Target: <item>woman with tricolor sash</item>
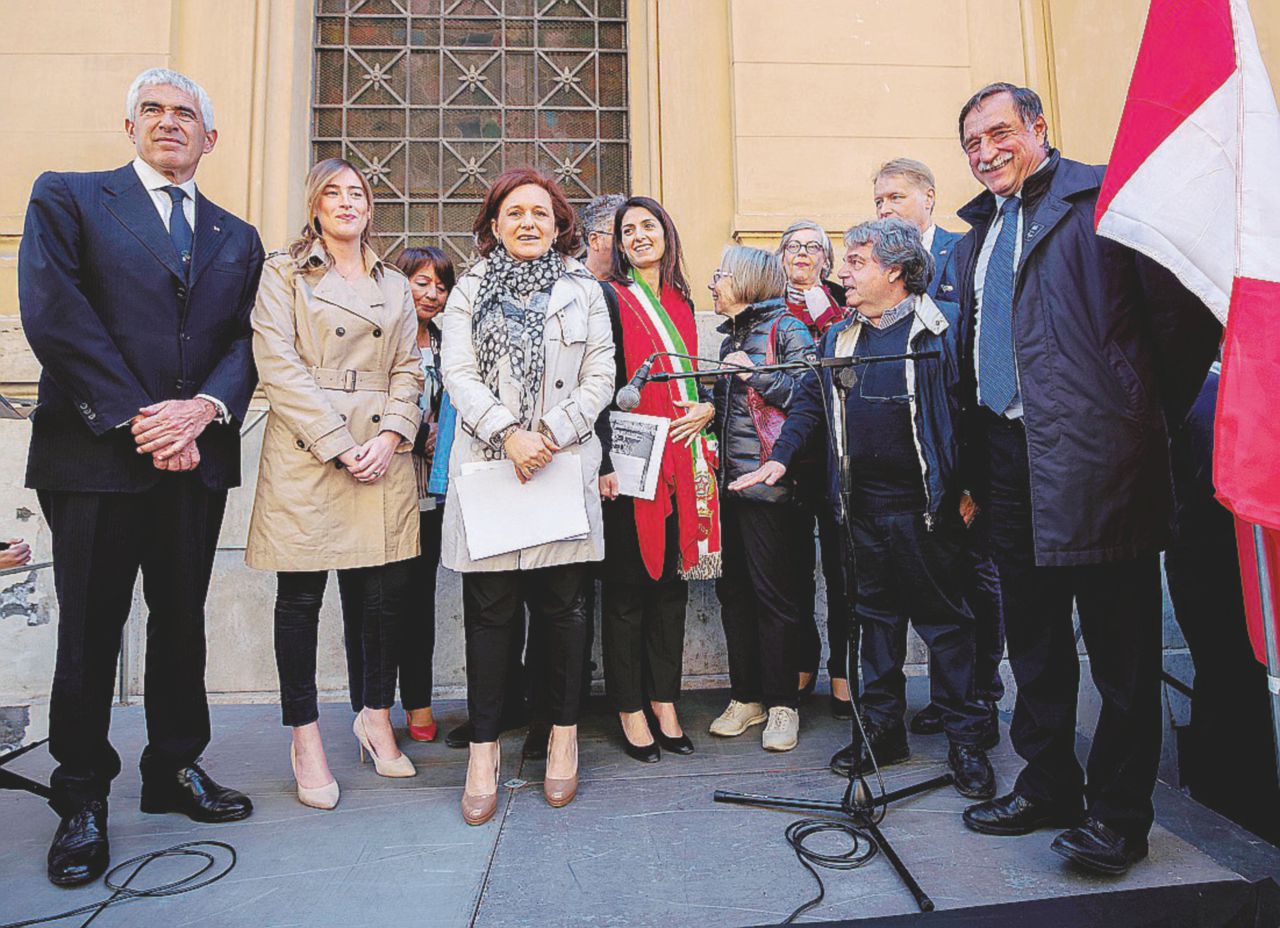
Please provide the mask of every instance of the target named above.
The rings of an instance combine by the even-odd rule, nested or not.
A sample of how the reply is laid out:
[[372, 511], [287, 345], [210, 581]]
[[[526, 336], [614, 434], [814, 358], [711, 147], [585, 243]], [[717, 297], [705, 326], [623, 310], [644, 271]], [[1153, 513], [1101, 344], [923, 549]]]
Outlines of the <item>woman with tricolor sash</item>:
[[[634, 413], [671, 419], [654, 500], [619, 496], [617, 476], [602, 466], [606, 555], [602, 568], [602, 640], [606, 689], [620, 718], [626, 753], [638, 761], [657, 762], [663, 749], [676, 754], [692, 754], [694, 746], [681, 727], [675, 705], [680, 693], [688, 579], [712, 579], [720, 575], [719, 501], [715, 478], [715, 442], [703, 430], [713, 417], [714, 405], [703, 401], [694, 378], [644, 385]], [[613, 278], [608, 284], [617, 352], [617, 387], [625, 385], [640, 366], [653, 356], [652, 372], [693, 372], [698, 348], [694, 313], [678, 233], [669, 215], [656, 200], [639, 196], [628, 199], [614, 216]]]

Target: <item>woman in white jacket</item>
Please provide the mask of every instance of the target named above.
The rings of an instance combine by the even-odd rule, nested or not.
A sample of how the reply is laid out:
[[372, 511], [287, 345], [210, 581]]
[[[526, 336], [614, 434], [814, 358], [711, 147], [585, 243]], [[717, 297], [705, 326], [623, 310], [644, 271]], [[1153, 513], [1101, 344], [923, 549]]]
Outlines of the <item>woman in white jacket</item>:
[[[469, 714], [475, 730], [461, 808], [468, 824], [484, 824], [496, 811], [500, 725], [508, 644], [521, 599], [526, 597], [536, 621], [545, 622], [547, 690], [552, 726], [544, 785], [545, 798], [554, 808], [569, 804], [577, 790], [577, 724], [586, 633], [585, 595], [589, 562], [603, 559], [604, 543], [597, 481], [601, 454], [593, 424], [611, 400], [614, 378], [613, 342], [607, 308], [597, 281], [571, 255], [579, 240], [574, 212], [556, 183], [533, 169], [511, 169], [491, 185], [474, 228], [478, 250], [485, 258], [464, 275], [450, 296], [443, 316], [442, 375], [458, 414], [442, 543], [443, 566], [462, 572]], [[586, 535], [477, 559], [471, 558], [456, 478], [469, 463], [509, 459], [522, 483], [534, 479], [556, 454], [572, 454], [580, 464], [582, 492], [590, 528]]]

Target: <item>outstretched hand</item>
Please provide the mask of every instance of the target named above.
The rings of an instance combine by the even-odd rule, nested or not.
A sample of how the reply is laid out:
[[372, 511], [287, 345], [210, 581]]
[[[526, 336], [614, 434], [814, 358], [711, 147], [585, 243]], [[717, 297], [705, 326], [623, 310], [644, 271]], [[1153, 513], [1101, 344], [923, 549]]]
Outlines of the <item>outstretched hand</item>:
[[734, 492], [739, 492], [762, 483], [767, 486], [773, 486], [787, 473], [787, 468], [779, 462], [773, 461], [766, 461], [760, 468], [739, 477], [729, 484], [728, 489]]

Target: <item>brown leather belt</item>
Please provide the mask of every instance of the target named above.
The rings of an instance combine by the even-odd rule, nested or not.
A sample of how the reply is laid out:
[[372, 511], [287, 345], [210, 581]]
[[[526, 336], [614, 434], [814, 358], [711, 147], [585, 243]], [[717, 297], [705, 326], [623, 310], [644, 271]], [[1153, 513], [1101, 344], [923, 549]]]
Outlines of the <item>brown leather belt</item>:
[[312, 367], [310, 371], [317, 384], [322, 388], [340, 390], [348, 393], [362, 391], [388, 392], [389, 388], [389, 376], [385, 372], [377, 371], [341, 370], [317, 368]]

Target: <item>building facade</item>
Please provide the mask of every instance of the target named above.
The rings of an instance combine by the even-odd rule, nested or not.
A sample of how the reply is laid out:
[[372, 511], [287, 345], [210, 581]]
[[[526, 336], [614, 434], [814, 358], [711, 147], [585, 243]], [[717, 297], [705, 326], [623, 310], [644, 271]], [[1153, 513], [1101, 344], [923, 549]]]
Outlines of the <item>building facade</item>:
[[[377, 247], [390, 254], [403, 244], [441, 243], [463, 264], [471, 259], [469, 230], [486, 182], [507, 165], [531, 162], [557, 174], [578, 203], [597, 192], [639, 192], [660, 198], [679, 223], [696, 297], [728, 241], [770, 246], [794, 218], [815, 218], [834, 234], [871, 214], [871, 176], [880, 162], [904, 154], [927, 162], [938, 176], [938, 224], [960, 230], [954, 211], [978, 191], [957, 143], [956, 114], [973, 89], [994, 79], [1029, 84], [1045, 98], [1052, 142], [1080, 161], [1106, 161], [1147, 11], [1142, 0], [717, 0], [51, 0], [0, 8], [0, 392], [32, 396], [38, 370], [22, 335], [17, 306], [16, 257], [30, 184], [42, 170], [97, 170], [124, 164], [133, 154], [122, 129], [125, 89], [141, 69], [162, 64], [190, 74], [208, 89], [217, 110], [218, 145], [202, 164], [197, 182], [210, 197], [257, 225], [268, 248], [281, 247], [302, 224], [302, 179], [312, 159], [340, 153], [365, 169], [375, 186]], [[210, 601], [210, 691], [229, 699], [270, 698], [275, 690], [270, 617], [275, 578], [245, 569], [242, 558], [263, 407], [259, 403], [246, 425], [246, 487], [232, 495]], [[51, 673], [57, 611], [49, 570], [0, 576], [0, 706], [19, 706], [36, 729]], [[26, 536], [47, 562], [48, 540], [33, 494], [21, 488], [27, 425], [0, 420], [0, 537]], [[691, 601], [686, 674], [717, 680], [723, 648], [713, 596], [704, 588]], [[458, 584], [441, 586], [437, 679], [446, 688], [463, 683]], [[1280, 73], [1280, 6], [1255, 0], [1252, 11], [1274, 81]], [[335, 691], [344, 680], [334, 602], [327, 605], [321, 673]], [[138, 695], [143, 642], [135, 621], [121, 676], [121, 696]]]

